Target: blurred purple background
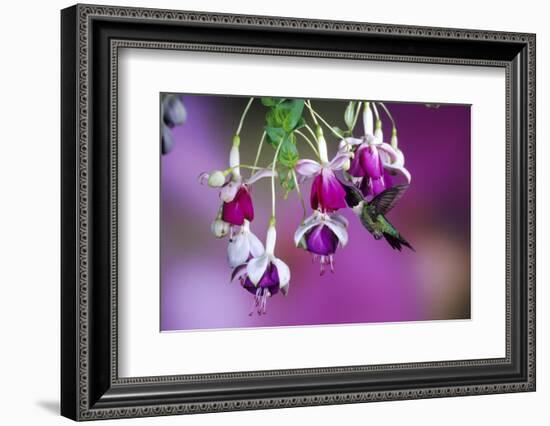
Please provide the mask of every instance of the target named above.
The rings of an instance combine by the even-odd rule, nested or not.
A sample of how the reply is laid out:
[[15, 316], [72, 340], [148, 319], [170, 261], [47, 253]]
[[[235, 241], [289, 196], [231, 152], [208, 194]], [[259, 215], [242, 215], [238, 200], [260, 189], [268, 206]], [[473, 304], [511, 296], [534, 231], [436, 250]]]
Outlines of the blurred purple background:
[[[470, 106], [442, 104], [439, 108], [431, 108], [423, 104], [385, 102], [397, 122], [400, 148], [405, 154], [406, 166], [412, 175], [411, 187], [388, 217], [417, 251], [395, 251], [383, 240], [377, 242], [348, 210], [341, 211], [350, 221], [348, 246], [335, 252], [335, 274], [319, 275], [319, 263], [312, 263], [310, 254], [293, 246], [293, 235], [301, 219], [301, 208], [295, 191], [285, 200], [278, 194], [276, 255], [288, 264], [292, 274], [288, 296], [276, 295], [268, 300], [266, 316], [249, 316], [254, 298], [236, 282], [229, 283], [230, 270], [226, 260], [227, 239], [217, 240], [210, 232], [210, 225], [219, 208], [218, 191], [198, 183], [197, 178], [200, 172], [227, 168], [231, 139], [248, 98], [217, 96], [183, 96], [188, 115], [185, 125], [173, 128], [174, 150], [161, 158], [161, 331], [180, 330], [432, 320], [470, 318]], [[241, 134], [241, 163], [252, 165], [261, 134], [266, 109], [256, 100], [250, 111]], [[263, 242], [270, 213], [270, 182], [265, 179], [254, 185], [252, 192], [256, 216], [250, 228]], [[314, 107], [333, 125], [344, 128], [343, 115], [346, 102], [313, 100]], [[325, 128], [330, 158], [339, 144]], [[266, 165], [275, 151], [267, 145], [259, 163]], [[309, 146], [298, 141], [301, 158], [310, 157]], [[387, 119], [384, 123], [385, 136], [390, 136], [391, 128]], [[310, 181], [301, 186], [308, 200]], [[355, 130], [356, 137], [363, 133], [360, 120]]]

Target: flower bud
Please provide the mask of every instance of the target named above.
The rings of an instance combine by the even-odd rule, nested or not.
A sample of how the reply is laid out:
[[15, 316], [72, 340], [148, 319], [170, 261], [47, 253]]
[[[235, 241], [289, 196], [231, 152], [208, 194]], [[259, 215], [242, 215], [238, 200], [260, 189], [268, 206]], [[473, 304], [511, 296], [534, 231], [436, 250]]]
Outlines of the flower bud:
[[382, 124], [381, 120], [378, 119], [376, 122], [374, 134], [375, 137], [381, 142], [383, 141], [383, 137]]
[[342, 170], [347, 171], [350, 169], [351, 165], [351, 160], [348, 158], [344, 163], [342, 167]]
[[365, 102], [363, 110], [363, 119], [364, 133], [365, 135], [369, 135], [373, 134], [373, 114], [370, 106], [370, 102]]
[[344, 115], [344, 120], [347, 126], [350, 131], [352, 129], [355, 116], [355, 102], [351, 101], [346, 108]]
[[209, 175], [208, 180], [208, 185], [211, 187], [222, 187], [225, 183], [225, 175], [222, 171], [216, 170], [218, 171], [214, 171]]
[[233, 145], [230, 151], [229, 160], [229, 165], [232, 169], [232, 174], [235, 176], [240, 176], [240, 169], [239, 165], [240, 163], [240, 157], [239, 148], [237, 145]]
[[324, 134], [322, 129], [320, 125], [317, 125], [315, 129], [315, 133], [317, 138], [324, 138]]
[[220, 219], [216, 219], [212, 222], [211, 226], [211, 230], [213, 235], [218, 238], [222, 238], [226, 236], [228, 234], [229, 230], [229, 224], [226, 222]]
[[398, 144], [397, 131], [394, 127], [392, 130], [392, 135], [390, 143], [392, 147], [393, 148], [397, 150], [398, 148]]
[[328, 163], [328, 155], [326, 143], [323, 132], [322, 128], [318, 125], [317, 124], [315, 131], [315, 132], [317, 139], [317, 143], [319, 152], [319, 156], [322, 163]]

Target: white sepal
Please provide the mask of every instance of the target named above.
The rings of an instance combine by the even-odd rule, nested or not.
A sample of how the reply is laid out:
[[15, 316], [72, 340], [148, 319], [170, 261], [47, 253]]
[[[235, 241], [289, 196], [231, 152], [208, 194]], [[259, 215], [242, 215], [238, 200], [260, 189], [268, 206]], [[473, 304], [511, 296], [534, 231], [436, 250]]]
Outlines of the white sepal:
[[265, 272], [269, 263], [269, 259], [267, 253], [264, 253], [262, 256], [252, 259], [248, 262], [247, 267], [247, 273], [248, 277], [253, 284], [257, 286]]
[[304, 236], [309, 230], [317, 225], [321, 222], [320, 216], [315, 213], [304, 221], [302, 225], [298, 227], [294, 235], [294, 242], [296, 246], [299, 246], [300, 242]]
[[274, 258], [272, 261], [273, 265], [277, 268], [277, 272], [279, 279], [279, 287], [282, 293], [285, 295], [288, 293], [288, 289], [291, 275], [288, 265], [278, 258]]
[[333, 170], [341, 170], [349, 160], [352, 153], [348, 152], [346, 153], [340, 153], [335, 156], [331, 161], [328, 166]]
[[228, 263], [232, 268], [237, 266], [243, 263], [247, 260], [250, 253], [250, 245], [249, 240], [245, 232], [239, 232], [228, 245], [227, 254], [228, 252]]
[[252, 184], [259, 180], [260, 179], [266, 177], [272, 177], [273, 175], [273, 171], [269, 169], [261, 169], [255, 173], [247, 180], [246, 181], [247, 184]]
[[298, 161], [295, 167], [296, 172], [301, 175], [308, 177], [316, 176], [321, 170], [321, 165], [317, 162], [313, 160], [308, 159], [304, 159]]
[[363, 110], [363, 116], [364, 134], [367, 135], [371, 135], [373, 134], [374, 124], [373, 114], [370, 106], [370, 102], [365, 102]]
[[269, 256], [273, 256], [276, 242], [276, 229], [274, 225], [270, 225], [267, 232], [266, 241], [266, 252]]
[[262, 243], [256, 235], [249, 231], [247, 235], [248, 239], [250, 248], [250, 253], [253, 257], [257, 257], [261, 256], [264, 252], [264, 247]]
[[326, 226], [336, 235], [342, 246], [346, 245], [348, 241], [348, 234], [345, 226], [343, 225], [339, 222], [335, 220], [328, 218], [328, 219], [324, 221], [325, 226]]
[[233, 145], [230, 151], [229, 164], [232, 169], [232, 172], [234, 176], [240, 176], [240, 171], [239, 167], [240, 161], [239, 147], [234, 145]]
[[223, 186], [220, 192], [220, 197], [222, 201], [228, 203], [232, 201], [235, 197], [242, 183], [234, 181], [230, 181], [230, 182]]

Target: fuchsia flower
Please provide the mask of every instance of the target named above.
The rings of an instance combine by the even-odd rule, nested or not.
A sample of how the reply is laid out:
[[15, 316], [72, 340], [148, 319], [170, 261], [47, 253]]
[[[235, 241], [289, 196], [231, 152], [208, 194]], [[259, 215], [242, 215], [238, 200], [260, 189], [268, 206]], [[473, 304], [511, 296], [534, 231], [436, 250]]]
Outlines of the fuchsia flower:
[[221, 187], [220, 194], [220, 198], [223, 202], [221, 219], [231, 225], [240, 226], [244, 224], [245, 220], [251, 222], [254, 218], [254, 209], [252, 199], [250, 193], [250, 186], [258, 180], [262, 178], [272, 176], [272, 171], [268, 169], [261, 169], [248, 179], [243, 179], [238, 172], [226, 173], [219, 171], [214, 171], [211, 173], [202, 173], [199, 177], [199, 181], [203, 184], [207, 184], [212, 187]]
[[342, 152], [335, 156], [331, 162], [322, 165], [313, 160], [305, 159], [298, 161], [295, 169], [297, 173], [307, 178], [314, 177], [311, 189], [310, 202], [312, 209], [318, 209], [324, 212], [331, 212], [347, 206], [345, 202], [345, 191], [342, 187], [342, 185], [335, 175], [334, 171], [341, 170], [346, 162], [349, 158], [351, 154]]
[[353, 177], [365, 196], [375, 196], [382, 192], [387, 188], [391, 186], [391, 175], [401, 174], [410, 184], [411, 175], [404, 166], [404, 157], [401, 151], [371, 135], [367, 135], [360, 139], [352, 138], [347, 138], [341, 141], [340, 148], [342, 151], [356, 150], [347, 174]]
[[296, 246], [300, 246], [314, 255], [314, 261], [319, 257], [321, 268], [321, 276], [324, 272], [324, 266], [329, 263], [332, 273], [334, 270], [334, 261], [333, 256], [338, 246], [344, 247], [347, 243], [348, 239], [347, 229], [348, 223], [347, 219], [342, 215], [335, 213], [332, 214], [322, 213], [316, 210], [310, 217], [306, 219], [300, 227], [295, 232], [294, 239]]
[[266, 249], [262, 254], [251, 259], [245, 264], [237, 266], [233, 271], [231, 281], [238, 279], [243, 287], [246, 290], [254, 295], [254, 304], [251, 316], [255, 308], [259, 315], [266, 314], [266, 309], [267, 299], [280, 291], [284, 296], [288, 293], [290, 277], [290, 269], [284, 262], [274, 256], [274, 251], [276, 239], [276, 231], [274, 225], [270, 225], [267, 233], [266, 244]]
[[231, 182], [222, 189], [221, 197], [224, 202], [222, 209], [222, 218], [224, 221], [233, 225], [243, 225], [246, 220], [251, 222], [254, 218], [254, 209], [248, 186], [246, 185], [239, 185], [236, 190], [235, 194], [231, 197], [224, 197], [223, 194], [225, 189], [235, 182]]
[[392, 137], [392, 144], [383, 142], [383, 135], [380, 121], [378, 121], [376, 129], [373, 134], [372, 113], [369, 106], [365, 106], [363, 118], [365, 135], [361, 138], [346, 138], [341, 141], [339, 152], [355, 152], [347, 174], [353, 177], [353, 182], [359, 187], [365, 196], [375, 196], [392, 186], [392, 175], [402, 175], [410, 183], [411, 175], [404, 166], [404, 155], [397, 147], [397, 138], [395, 128]]

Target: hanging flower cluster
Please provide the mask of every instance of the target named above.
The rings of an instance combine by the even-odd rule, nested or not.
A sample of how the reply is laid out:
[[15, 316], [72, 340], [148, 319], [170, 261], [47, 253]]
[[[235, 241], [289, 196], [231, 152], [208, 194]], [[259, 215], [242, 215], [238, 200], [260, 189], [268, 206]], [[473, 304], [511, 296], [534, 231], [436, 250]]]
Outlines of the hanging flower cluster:
[[[291, 273], [287, 263], [275, 256], [276, 240], [276, 204], [275, 181], [285, 190], [285, 196], [296, 190], [302, 202], [303, 217], [294, 234], [295, 245], [311, 253], [314, 259], [319, 261], [321, 275], [328, 267], [334, 273], [334, 260], [337, 250], [346, 246], [348, 239], [348, 221], [339, 211], [350, 207], [364, 226], [377, 239], [384, 237], [392, 247], [401, 250], [401, 245], [413, 248], [385, 218], [384, 214], [393, 207], [410, 182], [411, 176], [405, 167], [404, 154], [398, 147], [397, 132], [394, 120], [386, 106], [378, 102], [349, 102], [343, 116], [348, 129], [344, 131], [330, 125], [313, 107], [310, 100], [262, 98], [261, 103], [267, 108], [266, 121], [253, 166], [240, 163], [240, 133], [245, 118], [254, 100], [249, 98], [232, 141], [227, 169], [202, 173], [198, 178], [201, 183], [219, 190], [220, 203], [217, 215], [211, 225], [211, 230], [216, 238], [228, 237], [227, 260], [232, 270], [231, 281], [238, 281], [243, 288], [254, 296], [252, 313], [265, 314], [267, 299], [279, 292], [284, 295], [288, 293]], [[265, 244], [250, 230], [254, 219], [253, 184], [263, 178], [271, 179], [272, 214], [268, 224]], [[392, 124], [392, 136], [389, 144], [384, 141], [378, 106], [384, 110]], [[257, 166], [261, 150], [267, 143], [275, 150], [272, 162], [264, 167]], [[329, 158], [327, 144], [321, 124], [328, 128], [339, 145], [333, 157]], [[298, 139], [308, 145], [315, 158], [300, 158], [297, 146]], [[299, 187], [310, 181], [309, 213]], [[362, 110], [363, 134], [359, 139], [352, 134]], [[251, 170], [246, 179], [240, 172], [244, 169]], [[312, 122], [308, 123], [304, 113], [307, 109]], [[405, 184], [396, 184], [400, 178]]]

